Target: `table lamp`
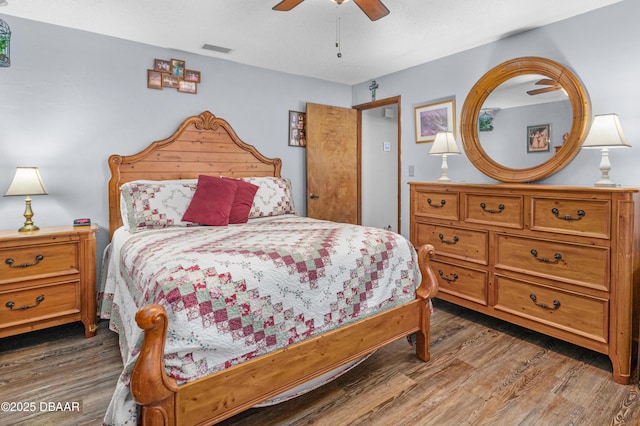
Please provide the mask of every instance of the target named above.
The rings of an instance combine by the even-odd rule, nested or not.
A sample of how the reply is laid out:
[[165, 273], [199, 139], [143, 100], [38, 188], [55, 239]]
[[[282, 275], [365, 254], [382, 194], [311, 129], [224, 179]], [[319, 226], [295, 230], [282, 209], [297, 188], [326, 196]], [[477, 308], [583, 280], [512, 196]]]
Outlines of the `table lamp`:
[[25, 200], [26, 204], [24, 215], [26, 219], [25, 224], [17, 231], [24, 232], [35, 231], [39, 229], [32, 221], [33, 213], [31, 206], [31, 200], [30, 196], [39, 195], [48, 195], [41, 178], [37, 167], [17, 167], [15, 175], [12, 182], [9, 187], [4, 196], [26, 196]]
[[609, 173], [611, 166], [609, 158], [609, 149], [613, 148], [630, 147], [622, 130], [617, 114], [605, 114], [594, 116], [589, 132], [582, 145], [582, 148], [592, 149], [601, 148], [601, 160], [600, 165], [601, 175], [601, 179], [595, 183], [595, 187], [615, 187], [617, 184], [610, 180]]
[[442, 155], [441, 176], [437, 181], [450, 181], [450, 179], [447, 175], [448, 171], [447, 156], [450, 155], [457, 155], [461, 153], [458, 148], [456, 142], [453, 132], [438, 132], [435, 137], [434, 143], [429, 152], [429, 155]]

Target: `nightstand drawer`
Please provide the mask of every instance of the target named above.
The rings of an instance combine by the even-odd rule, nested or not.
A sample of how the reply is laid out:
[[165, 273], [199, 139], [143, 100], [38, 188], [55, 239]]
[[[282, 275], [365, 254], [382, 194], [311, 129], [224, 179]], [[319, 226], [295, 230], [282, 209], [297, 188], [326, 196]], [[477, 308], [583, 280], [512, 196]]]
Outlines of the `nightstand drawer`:
[[80, 288], [79, 281], [69, 281], [71, 282], [56, 283], [0, 293], [0, 329], [14, 326], [24, 323], [31, 323], [53, 317], [80, 313]]
[[67, 243], [52, 244], [37, 246], [28, 246], [9, 248], [0, 250], [0, 283], [26, 279], [30, 279], [36, 276], [57, 275], [61, 275], [78, 272], [78, 245], [74, 242], [65, 242]]

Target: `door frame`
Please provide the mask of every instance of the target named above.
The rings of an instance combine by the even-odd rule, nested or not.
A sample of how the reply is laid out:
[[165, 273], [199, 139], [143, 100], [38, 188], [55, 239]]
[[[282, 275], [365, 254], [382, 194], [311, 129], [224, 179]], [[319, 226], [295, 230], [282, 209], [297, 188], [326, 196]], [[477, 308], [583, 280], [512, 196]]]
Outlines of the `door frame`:
[[390, 105], [397, 105], [397, 162], [398, 160], [397, 171], [398, 174], [397, 179], [398, 183], [397, 194], [397, 206], [398, 218], [397, 229], [400, 234], [402, 229], [401, 192], [401, 95], [365, 103], [352, 106], [352, 108], [357, 110], [357, 152], [358, 157], [357, 178], [358, 182], [357, 189], [358, 206], [357, 207], [358, 223], [362, 224], [362, 111]]

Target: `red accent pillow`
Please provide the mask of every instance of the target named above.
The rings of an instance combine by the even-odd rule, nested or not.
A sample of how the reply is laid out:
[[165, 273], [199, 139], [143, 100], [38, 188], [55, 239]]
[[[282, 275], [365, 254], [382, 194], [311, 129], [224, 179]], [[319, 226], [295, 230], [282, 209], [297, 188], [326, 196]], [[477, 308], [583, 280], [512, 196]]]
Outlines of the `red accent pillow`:
[[234, 181], [238, 184], [230, 214], [229, 223], [232, 224], [237, 224], [246, 223], [252, 206], [255, 195], [259, 187], [258, 186], [245, 181], [236, 179], [223, 177], [222, 179]]
[[194, 195], [182, 219], [184, 221], [213, 226], [227, 226], [238, 185], [235, 181], [210, 176], [200, 175], [198, 181]]

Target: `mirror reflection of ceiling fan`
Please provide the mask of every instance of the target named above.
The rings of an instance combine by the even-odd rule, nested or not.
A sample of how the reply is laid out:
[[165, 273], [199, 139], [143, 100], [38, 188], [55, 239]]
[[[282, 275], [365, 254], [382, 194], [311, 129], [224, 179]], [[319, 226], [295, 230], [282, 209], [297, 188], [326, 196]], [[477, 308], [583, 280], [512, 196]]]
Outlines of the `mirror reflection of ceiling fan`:
[[542, 93], [546, 93], [562, 89], [562, 87], [557, 81], [550, 79], [543, 79], [536, 81], [535, 85], [543, 85], [548, 87], [540, 88], [527, 91], [527, 94], [532, 95], [537, 95]]
[[[353, 0], [368, 17], [370, 20], [375, 21], [389, 14], [390, 12], [380, 0]], [[273, 10], [280, 11], [289, 11], [304, 1], [305, 0], [283, 0], [273, 7]], [[349, 0], [330, 0], [339, 5]]]

